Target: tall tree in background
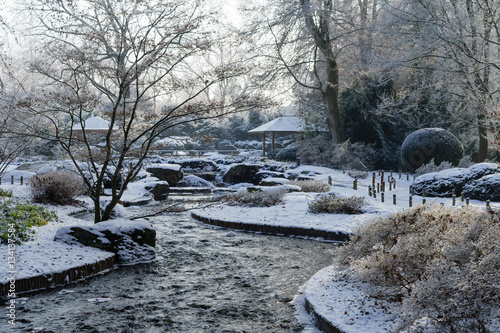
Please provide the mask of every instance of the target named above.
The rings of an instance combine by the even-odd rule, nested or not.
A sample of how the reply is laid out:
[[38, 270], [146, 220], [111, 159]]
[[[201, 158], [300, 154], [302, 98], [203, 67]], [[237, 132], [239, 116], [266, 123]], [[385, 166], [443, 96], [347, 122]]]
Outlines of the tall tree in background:
[[417, 69], [427, 70], [431, 68], [440, 73], [441, 80], [435, 82], [436, 89], [442, 89], [455, 98], [455, 103], [451, 105], [457, 114], [462, 113], [458, 118], [474, 124], [479, 142], [476, 161], [482, 161], [487, 157], [488, 133], [498, 133], [499, 124], [500, 72], [500, 5], [499, 1], [483, 0], [441, 0], [437, 1], [423, 0], [406, 0], [392, 3], [391, 10], [392, 17], [390, 23], [398, 36], [393, 36], [407, 46], [400, 47], [402, 56], [400, 60]]
[[[29, 33], [39, 41], [36, 57], [30, 64], [30, 71], [36, 75], [37, 84], [22, 96], [11, 96], [11, 105], [15, 105], [23, 114], [16, 120], [30, 128], [31, 135], [49, 140], [56, 140], [71, 159], [84, 180], [95, 209], [95, 223], [109, 219], [112, 211], [124, 193], [127, 184], [133, 180], [141, 169], [152, 143], [165, 131], [182, 123], [218, 117], [234, 112], [262, 106], [262, 98], [241, 94], [234, 98], [207, 101], [200, 96], [216, 83], [244, 74], [246, 70], [234, 63], [207, 67], [204, 72], [188, 73], [184, 68], [204, 59], [200, 56], [223, 43], [229, 47], [231, 42], [213, 33], [218, 24], [209, 8], [203, 8], [199, 1], [157, 0], [132, 1], [88, 0], [75, 2], [70, 0], [48, 0], [41, 2], [33, 2], [27, 9], [34, 24]], [[86, 120], [92, 115], [99, 115], [110, 123], [103, 138], [95, 138], [90, 128], [86, 129]], [[102, 203], [103, 183], [106, 177], [111, 177], [111, 196]]]
[[[307, 89], [315, 90], [321, 94], [327, 111], [329, 129], [333, 142], [342, 142], [345, 138], [338, 102], [339, 91], [342, 84], [350, 77], [354, 77], [361, 71], [367, 70], [371, 61], [372, 49], [372, 25], [377, 16], [379, 9], [376, 0], [341, 1], [331, 0], [303, 0], [291, 1], [275, 0], [266, 3], [265, 11], [261, 9], [261, 13], [269, 13], [257, 23], [261, 31], [257, 33], [260, 43], [266, 44], [262, 50], [267, 56], [279, 60], [274, 64], [273, 73], [274, 77], [279, 77], [279, 73], [289, 75], [295, 83]], [[263, 27], [272, 34], [270, 38], [261, 37], [267, 33]], [[275, 53], [269, 53], [271, 43], [274, 47]], [[352, 67], [347, 68], [347, 64]]]

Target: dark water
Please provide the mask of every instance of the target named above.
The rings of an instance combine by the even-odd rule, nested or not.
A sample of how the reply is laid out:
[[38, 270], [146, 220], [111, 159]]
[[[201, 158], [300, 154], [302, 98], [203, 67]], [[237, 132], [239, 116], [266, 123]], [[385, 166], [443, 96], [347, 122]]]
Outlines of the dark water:
[[[3, 320], [0, 327], [0, 331], [29, 332], [255, 332], [301, 332], [303, 328], [295, 317], [295, 309], [290, 303], [299, 289], [315, 272], [331, 263], [331, 252], [336, 245], [309, 240], [245, 233], [213, 228], [193, 221], [184, 216], [177, 215], [156, 218], [150, 221], [156, 226], [159, 249], [157, 260], [153, 263], [121, 267], [106, 275], [75, 284], [29, 296], [23, 305], [18, 305], [16, 325], [14, 329]], [[97, 298], [104, 302], [93, 303], [88, 300]]]

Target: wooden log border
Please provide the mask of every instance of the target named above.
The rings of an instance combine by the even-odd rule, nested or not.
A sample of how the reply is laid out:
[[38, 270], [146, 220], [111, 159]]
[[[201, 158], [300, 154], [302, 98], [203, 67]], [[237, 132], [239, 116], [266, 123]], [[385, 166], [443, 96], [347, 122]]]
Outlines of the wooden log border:
[[280, 235], [299, 236], [317, 238], [322, 238], [330, 241], [345, 242], [349, 240], [350, 234], [340, 232], [320, 230], [312, 228], [290, 227], [259, 224], [255, 224], [238, 222], [233, 222], [220, 220], [201, 216], [195, 213], [191, 213], [192, 218], [204, 223], [230, 229], [240, 230], [267, 234]]
[[[92, 264], [87, 264], [69, 269], [62, 272], [54, 273], [52, 274], [48, 273], [33, 277], [20, 279], [15, 281], [15, 295], [24, 293], [38, 291], [66, 284], [87, 278], [95, 275], [106, 270], [112, 269], [116, 262], [116, 255], [112, 256]], [[8, 281], [5, 283], [0, 283], [0, 298], [3, 298], [7, 296], [10, 288], [10, 282]]]
[[314, 324], [318, 329], [325, 333], [345, 333], [345, 332], [339, 329], [323, 317], [316, 312], [313, 305], [312, 305], [306, 297], [304, 297], [304, 306], [309, 315], [313, 318]]

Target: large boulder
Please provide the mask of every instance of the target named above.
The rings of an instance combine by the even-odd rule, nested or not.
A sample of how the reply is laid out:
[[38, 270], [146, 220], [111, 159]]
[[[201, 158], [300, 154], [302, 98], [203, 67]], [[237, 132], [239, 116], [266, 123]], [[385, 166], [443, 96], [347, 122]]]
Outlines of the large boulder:
[[211, 188], [215, 188], [214, 184], [202, 178], [195, 175], [186, 175], [178, 184], [179, 187], [198, 187]]
[[232, 167], [225, 173], [223, 177], [223, 181], [230, 184], [245, 183], [251, 183], [257, 185], [259, 181], [256, 175], [259, 171], [259, 167], [257, 165], [237, 164]]
[[168, 182], [166, 181], [152, 181], [154, 182], [146, 183], [144, 188], [152, 194], [155, 201], [162, 201], [167, 200], [168, 196], [170, 192], [170, 187]]
[[68, 244], [80, 244], [101, 249], [107, 251], [115, 253], [119, 263], [127, 264], [152, 259], [155, 253], [156, 230], [152, 228], [151, 224], [144, 220], [138, 220], [134, 221], [123, 219], [115, 219], [87, 226], [74, 226], [62, 227], [57, 230], [54, 240], [64, 242]]
[[167, 181], [170, 186], [175, 187], [179, 181], [183, 178], [183, 173], [179, 164], [153, 164], [146, 168], [146, 171], [150, 173], [155, 177], [163, 181]]
[[428, 163], [433, 159], [437, 165], [444, 161], [448, 161], [457, 166], [464, 154], [464, 150], [462, 145], [458, 139], [451, 133], [441, 128], [425, 128], [416, 131], [408, 135], [401, 146], [401, 163], [406, 171], [413, 172], [421, 166]]
[[416, 194], [421, 195], [424, 190], [426, 195], [426, 196], [445, 197], [451, 196], [454, 189], [457, 196], [461, 194], [463, 190], [465, 194], [476, 199], [481, 199], [473, 193], [480, 193], [482, 190], [473, 191], [472, 187], [476, 185], [479, 186], [485, 186], [485, 182], [475, 182], [489, 175], [494, 175], [500, 173], [499, 165], [492, 163], [480, 163], [467, 168], [454, 168], [426, 174], [417, 177], [412, 186], [413, 189]]
[[176, 161], [176, 164], [179, 164], [184, 172], [190, 172], [188, 173], [197, 172], [212, 172], [219, 171], [219, 169], [216, 163], [210, 160], [198, 159], [189, 159], [191, 160]]

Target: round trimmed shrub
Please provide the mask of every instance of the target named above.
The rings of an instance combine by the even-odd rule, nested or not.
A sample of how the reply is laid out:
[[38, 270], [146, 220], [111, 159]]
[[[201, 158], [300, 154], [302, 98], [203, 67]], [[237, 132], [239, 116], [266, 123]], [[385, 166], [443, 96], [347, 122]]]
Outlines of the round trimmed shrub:
[[464, 154], [464, 148], [458, 139], [450, 132], [441, 128], [424, 128], [411, 133], [407, 136], [402, 145], [401, 150], [401, 162], [405, 170], [409, 172], [413, 172], [421, 166], [428, 163], [433, 159], [437, 165], [444, 161], [450, 162], [456, 166], [460, 161]]

